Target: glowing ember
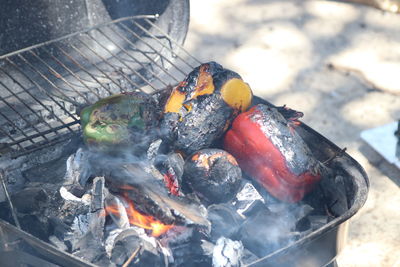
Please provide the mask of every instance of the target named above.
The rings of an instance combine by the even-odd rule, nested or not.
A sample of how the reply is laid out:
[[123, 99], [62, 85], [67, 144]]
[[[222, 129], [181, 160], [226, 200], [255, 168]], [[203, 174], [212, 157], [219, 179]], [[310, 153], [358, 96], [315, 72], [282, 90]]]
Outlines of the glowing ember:
[[[173, 227], [173, 225], [166, 225], [149, 215], [145, 215], [141, 213], [135, 209], [133, 201], [126, 194], [122, 194], [122, 196], [125, 201], [126, 207], [125, 207], [129, 220], [129, 224], [137, 226], [151, 231], [153, 237], [157, 237], [163, 234]], [[105, 207], [106, 213], [108, 214], [112, 214], [119, 217], [120, 216], [117, 205], [110, 205]]]
[[178, 196], [179, 194], [179, 186], [178, 186], [176, 181], [173, 176], [174, 175], [169, 172], [167, 172], [164, 176], [164, 182], [166, 186], [172, 195]]

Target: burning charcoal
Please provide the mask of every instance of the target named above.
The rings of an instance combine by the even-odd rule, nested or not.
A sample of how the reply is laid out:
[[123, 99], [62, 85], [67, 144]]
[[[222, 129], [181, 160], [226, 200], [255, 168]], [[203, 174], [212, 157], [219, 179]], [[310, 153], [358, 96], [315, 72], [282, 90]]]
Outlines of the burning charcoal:
[[227, 238], [221, 237], [217, 241], [213, 251], [213, 255], [212, 259], [213, 267], [240, 267], [240, 260], [242, 256], [243, 250], [243, 244], [239, 241], [233, 241]]
[[164, 182], [170, 193], [174, 195], [182, 195], [181, 190], [182, 178], [184, 165], [184, 161], [182, 157], [179, 153], [171, 153], [165, 156], [163, 155], [158, 157], [155, 163], [156, 168], [158, 169], [163, 176]]
[[237, 73], [224, 68], [220, 65], [214, 62], [208, 62], [197, 67], [176, 87], [172, 91], [164, 107], [164, 117], [161, 123], [161, 128], [165, 133], [166, 138], [172, 141], [174, 148], [188, 154], [190, 154], [200, 149], [207, 148], [223, 135], [233, 118], [240, 112], [246, 110], [252, 101], [252, 93], [250, 88], [241, 78]]
[[219, 149], [203, 149], [193, 154], [186, 160], [184, 168], [184, 180], [199, 198], [206, 203], [210, 204], [215, 203], [215, 204], [229, 201], [235, 196], [239, 188], [242, 176], [241, 175], [241, 171], [235, 159], [228, 153]]
[[234, 207], [228, 204], [216, 204], [208, 207], [208, 218], [211, 223], [211, 239], [214, 241], [221, 237], [226, 237], [230, 238], [237, 232], [243, 220], [235, 210]]
[[40, 188], [26, 188], [11, 196], [11, 201], [12, 199], [13, 204], [19, 213], [23, 213], [30, 214], [36, 212], [40, 212], [43, 207], [45, 207], [49, 199], [47, 193], [44, 189]]
[[265, 208], [264, 202], [265, 202], [263, 198], [252, 184], [248, 182], [246, 182], [242, 187], [237, 194], [235, 199], [233, 201], [238, 213], [244, 217], [250, 216], [255, 212], [256, 212], [261, 208]]
[[112, 153], [121, 153], [121, 151], [125, 151], [136, 154], [146, 152], [149, 145], [154, 139], [151, 133], [158, 122], [158, 109], [152, 97], [142, 92], [132, 92], [114, 95], [100, 100], [94, 104], [82, 110], [81, 115], [81, 124], [83, 131], [84, 142], [91, 150]]
[[106, 199], [105, 202], [105, 209], [107, 213], [111, 217], [113, 221], [118, 227], [118, 228], [123, 229], [129, 228], [130, 224], [128, 215], [125, 207], [123, 201], [117, 196], [115, 196], [111, 194], [109, 194]]
[[131, 229], [128, 229], [121, 232], [116, 238], [114, 243], [114, 247], [112, 253], [111, 259], [115, 264], [120, 265], [126, 264], [126, 266], [166, 266], [166, 261], [161, 251], [159, 251], [155, 245], [141, 238], [135, 230]]
[[206, 212], [205, 208], [198, 204], [187, 198], [180, 197], [169, 195], [164, 185], [160, 184], [156, 179], [143, 171], [140, 165], [134, 164], [118, 166], [114, 166], [108, 179], [113, 190], [117, 193], [125, 196], [136, 210], [143, 214], [149, 215], [167, 225], [173, 224], [180, 225], [197, 225], [208, 229], [210, 224], [206, 218]]

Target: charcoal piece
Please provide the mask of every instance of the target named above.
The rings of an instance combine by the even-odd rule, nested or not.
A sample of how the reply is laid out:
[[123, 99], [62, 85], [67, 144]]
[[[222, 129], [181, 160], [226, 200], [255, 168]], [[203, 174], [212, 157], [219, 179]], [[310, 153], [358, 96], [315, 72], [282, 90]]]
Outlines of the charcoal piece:
[[90, 210], [91, 214], [90, 219], [90, 230], [95, 238], [100, 242], [102, 242], [104, 234], [105, 217], [104, 202], [108, 192], [105, 187], [105, 181], [104, 177], [96, 177], [93, 181], [92, 194], [92, 198]]
[[29, 233], [42, 240], [47, 242], [48, 240], [49, 224], [46, 222], [41, 221], [37, 216], [33, 215], [24, 215], [22, 216], [18, 216], [18, 218], [20, 225], [22, 229], [23, 230]]
[[247, 219], [241, 226], [238, 233], [238, 239], [243, 242], [244, 247], [259, 257], [262, 257], [292, 241], [288, 238], [294, 230], [296, 222], [289, 218], [271, 212], [266, 210], [263, 210], [254, 216]]
[[226, 202], [234, 198], [235, 197], [240, 186], [242, 176], [240, 167], [234, 158], [230, 154], [223, 150], [219, 149], [203, 149], [193, 154], [186, 160], [184, 168], [184, 181], [203, 202], [209, 204], [216, 204]]
[[117, 236], [123, 231], [126, 229], [121, 229], [117, 228], [110, 231], [108, 231], [108, 234], [104, 242], [105, 250], [109, 258], [111, 258], [112, 254], [112, 249], [113, 251], [115, 241]]
[[114, 242], [114, 244], [111, 255], [111, 259], [114, 263], [119, 265], [123, 265], [130, 256], [135, 250], [140, 249], [143, 244], [144, 241], [139, 237], [135, 231], [131, 230], [127, 231], [124, 231], [119, 234], [116, 238]]
[[66, 162], [66, 170], [63, 183], [66, 188], [70, 190], [75, 187], [81, 188], [85, 187], [86, 184], [91, 174], [91, 166], [89, 160], [89, 152], [81, 148], [79, 148], [76, 153], [69, 156]]
[[49, 240], [51, 244], [52, 244], [59, 249], [63, 251], [67, 251], [68, 249], [67, 245], [62, 241], [58, 238], [56, 236], [52, 235], [53, 236], [49, 236]]
[[49, 232], [57, 238], [57, 239], [66, 241], [65, 240], [65, 238], [68, 234], [71, 229], [71, 228], [60, 219], [58, 218], [52, 217], [48, 219], [49, 223], [49, 228], [50, 226]]
[[329, 211], [335, 216], [340, 216], [346, 212], [349, 208], [347, 201], [346, 187], [343, 176], [338, 175], [333, 180], [329, 177], [325, 177], [325, 178], [321, 180], [321, 188], [323, 192], [326, 206]]
[[104, 177], [96, 177], [93, 181], [92, 193], [91, 210], [92, 214], [93, 213], [103, 209], [104, 207], [104, 202], [107, 194], [105, 186], [105, 182]]
[[168, 189], [171, 194], [175, 195], [182, 195], [181, 188], [182, 182], [182, 178], [184, 166], [184, 161], [182, 157], [179, 153], [170, 153], [167, 155], [159, 155], [154, 163], [156, 167], [163, 176], [163, 178], [165, 185]]
[[147, 159], [151, 162], [155, 160], [160, 148], [162, 141], [161, 139], [158, 139], [154, 141], [149, 145], [149, 147], [147, 151]]
[[64, 176], [66, 172], [66, 162], [67, 156], [63, 156], [58, 158], [36, 166], [30, 168], [22, 172], [22, 174], [28, 181], [33, 182], [52, 183], [56, 183], [62, 181]]
[[11, 198], [12, 202], [16, 209], [18, 213], [22, 213], [31, 214], [35, 212], [41, 212], [42, 208], [47, 206], [48, 199], [48, 194], [44, 189], [40, 188], [26, 188], [12, 195]]
[[249, 182], [245, 182], [239, 190], [239, 191], [236, 196], [233, 200], [233, 202], [238, 213], [245, 217], [248, 217], [255, 213], [259, 211], [259, 209], [266, 208], [264, 204], [265, 202], [263, 198], [254, 186]]
[[28, 169], [22, 172], [23, 177], [27, 179], [30, 182], [53, 183], [58, 183], [63, 181], [66, 171], [66, 163], [68, 156], [75, 152], [81, 143], [82, 143], [81, 138], [75, 137], [70, 140], [62, 145], [60, 151], [56, 153], [57, 155], [55, 159], [53, 156], [53, 159], [44, 163], [39, 164]]
[[166, 247], [172, 252], [173, 260], [172, 266], [176, 267], [195, 266], [211, 266], [211, 258], [214, 246], [211, 242], [203, 239], [205, 236], [199, 232], [192, 228], [182, 227], [174, 227], [168, 232], [161, 242], [166, 243]]
[[80, 245], [79, 244], [81, 240], [89, 231], [90, 218], [90, 214], [83, 214], [75, 217], [72, 224], [70, 228], [70, 231], [65, 234], [65, 236], [64, 240], [70, 243], [71, 244], [71, 248], [74, 252]]
[[243, 252], [243, 244], [239, 241], [234, 241], [227, 238], [221, 237], [217, 241], [214, 247], [213, 252], [212, 261], [213, 267], [240, 267], [240, 260], [242, 256]]
[[112, 250], [111, 261], [118, 265], [122, 265], [127, 262], [134, 252], [136, 254], [134, 258], [133, 258], [128, 266], [166, 266], [164, 255], [154, 245], [147, 241], [141, 238], [136, 231], [131, 229], [127, 229], [122, 232], [117, 236], [115, 240], [114, 247]]
[[212, 240], [215, 241], [221, 237], [227, 237], [229, 238], [236, 234], [243, 220], [235, 210], [233, 206], [228, 204], [215, 204], [208, 207], [208, 218], [211, 223], [211, 231], [210, 235]]
[[[242, 210], [240, 211], [242, 216], [243, 216], [246, 218], [253, 216], [262, 210], [263, 210], [267, 209], [266, 205], [261, 201], [259, 200], [257, 200], [252, 202], [247, 206], [245, 210]], [[239, 214], [239, 211], [238, 212]]]
[[328, 223], [328, 216], [320, 215], [311, 215], [307, 217], [309, 221], [310, 225], [310, 227], [312, 230], [316, 230], [320, 228], [326, 224]]
[[207, 213], [206, 209], [198, 203], [193, 202], [193, 200], [187, 198], [169, 195], [164, 185], [159, 183], [155, 178], [144, 172], [140, 165], [136, 164], [128, 164], [124, 165], [116, 165], [111, 168], [111, 172], [107, 178], [110, 184], [109, 189], [120, 194], [127, 194], [129, 198], [133, 201], [137, 210], [143, 213], [151, 216], [165, 224], [188, 225], [196, 225], [208, 229], [210, 225], [209, 221], [206, 219]]
[[129, 227], [130, 225], [128, 216], [124, 205], [122, 200], [117, 196], [111, 195], [113, 194], [108, 194], [105, 200], [106, 209], [108, 215], [112, 218], [113, 222], [117, 225], [117, 227], [121, 229], [125, 229]]
[[246, 266], [252, 263], [253, 263], [259, 259], [261, 259], [258, 257], [250, 251], [249, 250], [244, 248], [243, 251], [241, 259], [241, 264], [244, 266]]
[[94, 262], [102, 260], [106, 254], [105, 248], [104, 247], [100, 241], [94, 236], [93, 236], [92, 232], [87, 232], [87, 234], [77, 242], [76, 248], [75, 248], [73, 253], [72, 254], [86, 260], [90, 262]]

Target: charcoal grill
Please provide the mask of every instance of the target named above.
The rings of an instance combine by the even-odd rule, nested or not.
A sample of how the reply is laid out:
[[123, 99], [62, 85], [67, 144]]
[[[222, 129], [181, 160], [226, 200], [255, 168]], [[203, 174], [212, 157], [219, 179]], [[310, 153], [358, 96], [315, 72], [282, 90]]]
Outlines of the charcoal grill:
[[[62, 144], [80, 132], [78, 115], [81, 108], [111, 94], [127, 91], [141, 90], [150, 94], [156, 92], [171, 84], [176, 84], [194, 67], [201, 63], [182, 47], [187, 32], [189, 8], [188, 1], [170, 0], [158, 14], [146, 12], [145, 8], [136, 9], [142, 14], [115, 18], [85, 29], [74, 26], [75, 32], [62, 32], [62, 36], [0, 56], [0, 162], [3, 169], [1, 177], [3, 187], [9, 190], [18, 185], [18, 181], [10, 181], [6, 173], [44, 159], [38, 156], [45, 149], [52, 151], [53, 147]], [[349, 209], [340, 216], [292, 244], [270, 254], [249, 266], [324, 266], [332, 263], [345, 244], [347, 222], [362, 206], [366, 200], [368, 188], [367, 175], [358, 163], [334, 144], [303, 123], [298, 129], [301, 136], [305, 139], [319, 160], [324, 161], [340, 154], [331, 164], [345, 175], [345, 183]], [[48, 266], [55, 264], [62, 266], [93, 266], [93, 265], [64, 252], [23, 231], [19, 227], [0, 220], [0, 261], [9, 266], [16, 264], [26, 264]], [[14, 242], [24, 243], [27, 251], [16, 251], [11, 248]], [[264, 100], [256, 98], [256, 102], [273, 105]], [[3, 51], [18, 47], [11, 43]], [[161, 4], [156, 1], [151, 1], [154, 5]], [[135, 1], [143, 6], [143, 1]]]

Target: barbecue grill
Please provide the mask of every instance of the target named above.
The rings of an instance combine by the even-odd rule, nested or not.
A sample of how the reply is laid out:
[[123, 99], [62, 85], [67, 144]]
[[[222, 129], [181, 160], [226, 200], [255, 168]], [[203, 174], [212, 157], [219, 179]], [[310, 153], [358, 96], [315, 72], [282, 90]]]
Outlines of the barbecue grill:
[[[14, 181], [10, 173], [17, 172], [26, 167], [51, 158], [59, 147], [80, 133], [78, 112], [84, 107], [112, 94], [129, 91], [143, 91], [149, 93], [156, 93], [169, 85], [178, 83], [191, 69], [201, 63], [182, 47], [188, 27], [189, 15], [189, 1], [170, 0], [172, 1], [122, 1], [112, 6], [109, 1], [94, 2], [103, 5], [92, 7], [93, 11], [106, 11], [110, 18], [91, 18], [90, 12], [85, 14], [75, 13], [63, 22], [71, 22], [70, 29], [56, 27], [51, 36], [56, 39], [47, 40], [48, 36], [40, 34], [40, 28], [28, 33], [25, 41], [20, 35], [7, 39], [0, 51], [4, 54], [0, 58], [0, 158], [2, 167], [1, 180], [5, 192], [2, 201], [7, 197], [8, 192], [19, 186], [19, 181]], [[347, 222], [362, 206], [366, 200], [368, 188], [367, 176], [361, 166], [353, 159], [334, 144], [303, 123], [297, 130], [320, 161], [328, 160], [339, 154], [332, 162], [332, 166], [344, 175], [345, 190], [349, 209], [320, 228], [295, 242], [272, 253], [250, 264], [249, 266], [323, 266], [334, 263], [334, 259], [342, 249], [345, 242]], [[0, 219], [0, 261], [9, 266], [20, 264], [51, 266], [55, 264], [62, 266], [94, 266], [89, 263], [62, 251], [21, 230], [16, 219], [15, 226]], [[15, 242], [27, 249], [23, 251], [13, 249]], [[257, 98], [255, 102], [270, 105], [267, 101]], [[66, 19], [57, 14], [53, 14], [55, 18]], [[38, 18], [27, 16], [26, 20]], [[79, 19], [79, 23], [71, 23]], [[61, 1], [57, 4], [66, 5]]]

